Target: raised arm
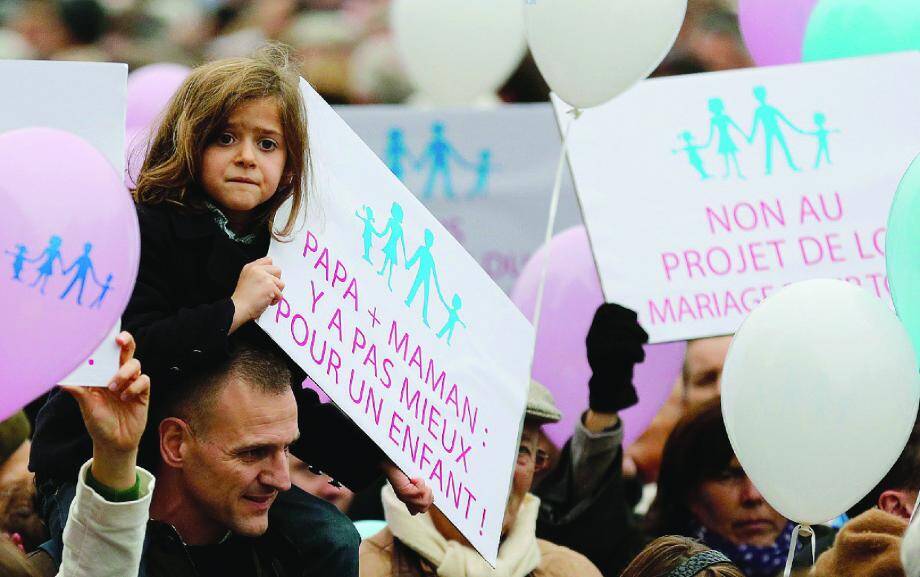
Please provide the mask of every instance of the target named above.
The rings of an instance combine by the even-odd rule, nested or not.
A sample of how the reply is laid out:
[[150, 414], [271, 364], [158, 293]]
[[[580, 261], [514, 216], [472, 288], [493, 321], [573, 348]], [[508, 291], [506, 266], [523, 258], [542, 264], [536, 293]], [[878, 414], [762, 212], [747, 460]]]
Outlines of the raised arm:
[[75, 498], [71, 506], [63, 537], [64, 553], [58, 577], [135, 577], [138, 573], [153, 486], [153, 476], [137, 467], [138, 446], [147, 422], [150, 393], [150, 379], [141, 372], [140, 362], [133, 358], [136, 343], [129, 333], [123, 332], [115, 339], [121, 348], [120, 366], [108, 388], [64, 387], [78, 402], [85, 425], [93, 441], [93, 459], [81, 469]]
[[[625, 492], [622, 469], [622, 447], [623, 431], [618, 412], [634, 405], [638, 401], [632, 378], [634, 365], [644, 359], [643, 343], [649, 338], [638, 323], [635, 312], [615, 304], [604, 304], [597, 310], [586, 340], [588, 360], [593, 373], [589, 383], [589, 409], [576, 426], [575, 433], [563, 449], [559, 464], [540, 485], [537, 492], [542, 501], [537, 533], [539, 537], [573, 549], [585, 555], [607, 575], [618, 575], [644, 543]], [[588, 538], [602, 525], [609, 538], [602, 540]]]

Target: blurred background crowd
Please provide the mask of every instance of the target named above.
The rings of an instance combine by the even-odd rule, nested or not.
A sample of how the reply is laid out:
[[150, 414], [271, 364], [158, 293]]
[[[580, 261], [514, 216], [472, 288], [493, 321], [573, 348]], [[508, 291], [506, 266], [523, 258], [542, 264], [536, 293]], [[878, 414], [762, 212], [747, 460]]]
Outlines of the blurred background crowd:
[[[389, 0], [0, 0], [0, 59], [40, 59], [126, 62], [132, 70], [150, 63], [173, 62], [192, 66], [215, 58], [247, 55], [267, 40], [279, 40], [295, 48], [302, 62], [303, 74], [331, 104], [401, 103], [408, 99], [413, 91], [392, 39], [388, 18]], [[739, 34], [735, 0], [691, 0], [688, 15], [676, 45], [655, 74], [670, 75], [746, 67], [752, 64]], [[527, 57], [499, 94], [507, 102], [533, 102], [547, 99], [548, 90], [532, 59]]]

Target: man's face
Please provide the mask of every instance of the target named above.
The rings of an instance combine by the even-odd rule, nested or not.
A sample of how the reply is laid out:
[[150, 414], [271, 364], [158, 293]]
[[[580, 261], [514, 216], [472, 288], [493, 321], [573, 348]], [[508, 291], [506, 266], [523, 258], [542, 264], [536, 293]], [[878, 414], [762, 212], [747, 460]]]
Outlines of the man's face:
[[785, 528], [788, 521], [768, 504], [742, 469], [737, 459], [733, 458], [727, 467], [717, 478], [703, 481], [698, 489], [690, 499], [689, 508], [700, 524], [708, 530], [713, 531], [736, 545], [751, 545], [757, 547], [765, 547], [773, 544]]
[[699, 405], [719, 395], [723, 365], [731, 342], [730, 336], [692, 340], [687, 343], [684, 371], [684, 403], [686, 408], [691, 408]]
[[526, 495], [530, 491], [536, 470], [545, 467], [545, 454], [539, 450], [539, 425], [525, 423], [519, 447], [518, 455], [514, 470], [511, 489], [505, 512], [502, 527], [502, 536], [506, 535], [515, 522], [522, 503]]
[[184, 448], [183, 478], [190, 502], [197, 506], [199, 516], [222, 530], [229, 530], [238, 535], [254, 537], [263, 534], [268, 529], [268, 512], [278, 493], [289, 489], [291, 485], [288, 464], [288, 447], [298, 438], [297, 409], [292, 391], [277, 396], [256, 392], [231, 374], [231, 382], [224, 387], [207, 422], [199, 426]]

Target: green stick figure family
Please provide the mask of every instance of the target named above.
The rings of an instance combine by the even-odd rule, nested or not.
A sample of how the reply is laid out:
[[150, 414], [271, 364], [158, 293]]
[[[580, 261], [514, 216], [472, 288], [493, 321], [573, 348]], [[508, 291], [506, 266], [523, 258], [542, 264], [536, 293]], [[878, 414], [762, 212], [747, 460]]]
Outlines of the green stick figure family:
[[713, 177], [706, 169], [703, 157], [700, 152], [710, 148], [716, 140], [716, 153], [723, 157], [724, 167], [723, 178], [729, 178], [733, 171], [738, 178], [745, 180], [738, 157], [741, 150], [735, 141], [735, 137], [742, 137], [750, 146], [762, 131], [765, 148], [765, 175], [772, 175], [774, 171], [774, 153], [778, 147], [790, 169], [795, 172], [802, 171], [794, 159], [783, 131], [787, 129], [799, 134], [814, 137], [817, 142], [817, 153], [813, 168], [818, 169], [824, 163], [831, 164], [828, 136], [841, 131], [826, 128], [826, 116], [818, 111], [813, 117], [815, 127], [810, 130], [799, 128], [779, 109], [767, 102], [767, 89], [761, 85], [753, 89], [754, 98], [759, 102], [754, 114], [753, 125], [749, 134], [727, 113], [724, 101], [720, 98], [710, 98], [708, 107], [711, 114], [709, 135], [705, 143], [698, 144], [690, 131], [683, 131], [679, 136], [685, 145], [671, 152], [675, 153], [684, 152], [690, 164], [704, 181]]
[[406, 181], [406, 163], [409, 163], [416, 172], [428, 168], [428, 176], [421, 194], [424, 199], [431, 199], [439, 183], [445, 198], [452, 199], [456, 197], [452, 169], [454, 163], [461, 168], [475, 173], [475, 181], [465, 196], [470, 197], [484, 196], [487, 191], [490, 175], [494, 169], [491, 151], [487, 149], [480, 150], [477, 162], [470, 162], [450, 143], [445, 134], [445, 125], [441, 122], [433, 122], [431, 140], [419, 157], [415, 158], [406, 143], [403, 130], [396, 128], [389, 129], [387, 146], [385, 150], [385, 160], [391, 171], [401, 180]]
[[73, 271], [74, 275], [69, 284], [58, 298], [63, 301], [73, 289], [77, 288], [76, 299], [78, 305], [83, 305], [83, 294], [88, 276], [98, 286], [100, 290], [96, 298], [90, 303], [89, 308], [100, 308], [103, 301], [112, 288], [113, 275], [109, 274], [104, 282], [100, 282], [97, 277], [95, 268], [90, 255], [93, 247], [92, 243], [84, 243], [83, 253], [74, 260], [69, 266], [65, 266], [61, 253], [62, 238], [57, 235], [51, 235], [47, 247], [38, 255], [31, 259], [28, 255], [28, 248], [23, 244], [17, 244], [14, 251], [5, 250], [4, 253], [13, 257], [13, 272], [12, 281], [23, 282], [22, 276], [26, 263], [42, 263], [34, 269], [37, 273], [33, 281], [28, 285], [32, 288], [38, 287], [40, 294], [44, 295], [48, 281], [55, 273], [55, 262], [60, 270], [60, 275], [66, 277]]
[[448, 305], [438, 279], [435, 259], [431, 249], [434, 244], [434, 234], [427, 228], [424, 232], [424, 243], [416, 249], [412, 256], [408, 256], [403, 225], [404, 213], [400, 203], [394, 202], [391, 207], [389, 218], [382, 231], [378, 231], [375, 226], [375, 216], [371, 207], [364, 205], [354, 215], [363, 223], [362, 236], [364, 251], [362, 259], [373, 266], [372, 253], [375, 238], [387, 239], [380, 250], [385, 258], [377, 274], [386, 277], [388, 289], [393, 292], [392, 280], [393, 271], [399, 263], [400, 248], [407, 271], [417, 268], [416, 275], [405, 301], [406, 307], [411, 307], [421, 288], [423, 297], [422, 310], [422, 319], [425, 325], [430, 327], [428, 316], [429, 302], [432, 280], [438, 297], [447, 312], [447, 321], [437, 334], [438, 339], [445, 337], [449, 346], [457, 323], [465, 328], [468, 326], [458, 316], [463, 302], [456, 292]]

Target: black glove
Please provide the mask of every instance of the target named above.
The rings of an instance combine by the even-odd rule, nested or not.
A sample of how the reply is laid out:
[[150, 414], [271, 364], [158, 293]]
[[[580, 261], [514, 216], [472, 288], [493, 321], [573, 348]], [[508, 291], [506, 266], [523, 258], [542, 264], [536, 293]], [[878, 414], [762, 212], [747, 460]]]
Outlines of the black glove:
[[638, 323], [637, 314], [633, 311], [616, 304], [605, 303], [597, 309], [586, 339], [588, 361], [592, 371], [592, 376], [589, 381], [589, 406], [592, 411], [604, 413], [614, 413], [632, 406], [639, 401], [632, 382], [634, 366], [645, 359], [645, 353], [642, 345], [648, 342], [648, 334]]

